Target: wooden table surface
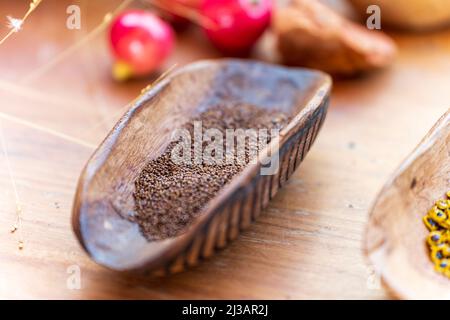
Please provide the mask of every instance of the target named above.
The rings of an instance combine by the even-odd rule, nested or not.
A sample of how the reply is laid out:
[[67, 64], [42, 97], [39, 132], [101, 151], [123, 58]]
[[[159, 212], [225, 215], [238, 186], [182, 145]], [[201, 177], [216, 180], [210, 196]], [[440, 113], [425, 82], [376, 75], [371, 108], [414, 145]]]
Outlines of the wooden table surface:
[[[150, 78], [123, 84], [114, 83], [109, 76], [111, 62], [103, 30], [87, 36], [102, 20], [104, 14], [114, 9], [121, 2], [108, 0], [84, 1], [66, 1], [45, 0], [24, 25], [23, 29], [0, 47], [0, 122], [4, 145], [0, 160], [0, 298], [268, 298], [283, 299], [324, 298], [385, 298], [390, 297], [366, 262], [362, 250], [362, 240], [370, 206], [383, 183], [450, 104], [450, 31], [419, 35], [399, 34], [394, 36], [400, 48], [398, 59], [391, 69], [364, 78], [335, 82], [331, 107], [322, 131], [307, 158], [285, 188], [279, 193], [259, 220], [230, 245], [213, 258], [186, 272], [165, 278], [137, 277], [115, 273], [97, 265], [84, 253], [71, 230], [70, 219], [72, 202], [79, 173], [93, 151], [89, 146], [67, 140], [67, 135], [94, 145], [102, 140], [129, 102], [150, 82]], [[176, 63], [180, 66], [194, 60], [219, 56], [196, 31], [190, 31], [179, 36], [176, 53], [166, 65]], [[66, 7], [70, 2], [81, 5], [82, 30], [69, 30], [65, 27]], [[7, 15], [21, 16], [28, 7], [27, 1], [9, 1], [0, 3], [0, 20]], [[72, 289], [66, 285], [74, 268], [81, 270], [81, 289]], [[22, 208], [22, 230], [11, 234], [10, 229], [17, 219], [17, 200]], [[22, 234], [25, 248], [19, 251], [18, 244]], [[80, 41], [80, 45], [69, 51], [64, 51]], [[16, 200], [13, 183], [18, 191]]]

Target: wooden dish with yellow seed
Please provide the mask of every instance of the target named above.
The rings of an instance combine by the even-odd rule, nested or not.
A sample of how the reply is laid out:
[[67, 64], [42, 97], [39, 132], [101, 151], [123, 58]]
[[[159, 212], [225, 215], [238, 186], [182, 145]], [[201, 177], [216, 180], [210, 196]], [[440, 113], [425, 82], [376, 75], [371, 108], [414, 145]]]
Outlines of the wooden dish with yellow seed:
[[435, 264], [431, 261], [429, 249], [426, 241], [429, 231], [424, 223], [423, 218], [437, 200], [445, 197], [450, 185], [450, 109], [438, 122], [392, 177], [382, 190], [373, 207], [368, 224], [365, 240], [365, 251], [371, 263], [381, 275], [384, 282], [399, 298], [424, 299], [450, 299], [450, 280], [435, 270]]

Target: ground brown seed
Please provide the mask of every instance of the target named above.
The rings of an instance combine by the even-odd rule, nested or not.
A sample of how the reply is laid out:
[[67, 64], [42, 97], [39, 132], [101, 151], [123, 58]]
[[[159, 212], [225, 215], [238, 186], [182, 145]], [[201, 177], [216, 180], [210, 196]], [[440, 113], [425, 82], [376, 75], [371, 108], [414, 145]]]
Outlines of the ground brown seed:
[[[136, 213], [131, 219], [139, 224], [142, 233], [149, 241], [160, 240], [177, 236], [183, 233], [195, 218], [199, 216], [205, 206], [220, 190], [227, 183], [244, 168], [245, 164], [251, 160], [251, 148], [257, 147], [246, 141], [245, 148], [245, 160], [243, 164], [236, 161], [231, 164], [194, 164], [177, 164], [172, 161], [172, 150], [178, 141], [174, 141], [169, 145], [164, 153], [157, 158], [147, 163], [135, 182], [135, 189], [134, 196]], [[226, 129], [281, 129], [289, 120], [285, 113], [277, 111], [269, 111], [247, 104], [239, 104], [229, 106], [221, 105], [209, 109], [187, 123], [183, 127], [193, 135], [194, 121], [202, 121], [203, 134], [207, 129], [213, 128], [217, 129], [225, 136]], [[191, 155], [191, 159], [194, 159], [194, 145], [192, 142]], [[208, 143], [203, 142], [202, 152]], [[226, 151], [224, 138], [224, 158]], [[236, 148], [233, 156], [237, 157]], [[237, 143], [235, 139], [235, 148]]]

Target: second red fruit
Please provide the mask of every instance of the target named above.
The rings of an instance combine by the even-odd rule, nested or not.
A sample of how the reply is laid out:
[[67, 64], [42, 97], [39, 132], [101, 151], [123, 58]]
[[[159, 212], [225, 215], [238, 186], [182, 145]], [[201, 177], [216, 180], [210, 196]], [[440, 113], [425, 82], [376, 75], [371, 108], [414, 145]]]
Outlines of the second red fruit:
[[270, 24], [272, 7], [272, 0], [205, 0], [200, 8], [200, 13], [212, 23], [205, 28], [206, 34], [214, 45], [226, 53], [234, 53], [239, 54], [248, 52]]

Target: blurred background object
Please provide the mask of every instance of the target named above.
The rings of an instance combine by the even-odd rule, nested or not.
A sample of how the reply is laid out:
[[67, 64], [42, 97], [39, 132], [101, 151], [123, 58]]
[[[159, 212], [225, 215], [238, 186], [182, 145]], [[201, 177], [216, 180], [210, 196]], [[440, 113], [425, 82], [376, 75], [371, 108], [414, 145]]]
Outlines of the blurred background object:
[[322, 70], [335, 75], [354, 75], [386, 67], [392, 63], [396, 54], [396, 45], [392, 39], [378, 30], [369, 30], [365, 27], [345, 18], [319, 2], [307, 0], [292, 0], [289, 5], [276, 9], [274, 16], [274, 31], [283, 62], [290, 65], [303, 66]]
[[450, 26], [450, 1], [446, 0], [349, 0], [357, 9], [361, 16], [366, 16], [367, 8], [371, 5], [378, 5], [381, 10], [382, 20], [384, 25], [402, 29], [408, 29], [420, 31], [446, 27]]

